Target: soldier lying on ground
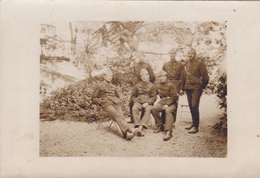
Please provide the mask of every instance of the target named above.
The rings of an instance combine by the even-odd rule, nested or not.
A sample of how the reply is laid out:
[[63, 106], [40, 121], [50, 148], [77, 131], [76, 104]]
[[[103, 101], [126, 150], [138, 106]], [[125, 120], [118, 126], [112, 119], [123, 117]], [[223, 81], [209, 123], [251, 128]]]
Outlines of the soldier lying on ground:
[[111, 69], [107, 69], [104, 73], [104, 81], [96, 86], [93, 92], [92, 97], [92, 103], [101, 105], [104, 115], [111, 118], [115, 121], [116, 121], [120, 128], [126, 140], [131, 140], [134, 136], [138, 134], [138, 129], [130, 128], [126, 121], [125, 121], [121, 106], [119, 105], [120, 103], [119, 96], [116, 88], [111, 82], [113, 77]]

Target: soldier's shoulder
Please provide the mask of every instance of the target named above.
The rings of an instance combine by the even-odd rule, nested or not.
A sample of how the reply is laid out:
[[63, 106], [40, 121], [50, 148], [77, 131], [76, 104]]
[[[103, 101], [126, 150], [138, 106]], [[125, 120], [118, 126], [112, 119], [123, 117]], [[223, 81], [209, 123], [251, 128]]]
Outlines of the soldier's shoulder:
[[168, 61], [164, 63], [163, 66], [166, 66], [170, 64], [170, 61]]

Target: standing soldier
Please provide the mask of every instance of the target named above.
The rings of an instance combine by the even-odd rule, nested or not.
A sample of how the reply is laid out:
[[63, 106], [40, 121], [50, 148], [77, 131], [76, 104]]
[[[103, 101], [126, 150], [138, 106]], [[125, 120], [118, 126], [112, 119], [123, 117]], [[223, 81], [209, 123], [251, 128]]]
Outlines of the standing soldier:
[[[165, 71], [161, 71], [158, 76], [159, 82], [156, 86], [157, 92], [159, 95], [161, 99], [157, 104], [152, 107], [151, 111], [155, 120], [156, 125], [158, 129], [154, 131], [154, 133], [158, 133], [162, 131], [165, 131], [164, 141], [170, 140], [172, 136], [173, 127], [174, 121], [173, 113], [176, 111], [178, 103], [178, 96], [177, 91], [175, 87], [172, 83], [167, 82], [167, 75]], [[165, 128], [163, 125], [162, 118], [160, 115], [161, 112], [166, 114], [165, 115]]]
[[[164, 64], [162, 69], [167, 73], [167, 76], [168, 82], [172, 83], [175, 87], [177, 91], [178, 94], [182, 95], [184, 90], [184, 86], [185, 72], [184, 67], [182, 63], [176, 60], [176, 58], [177, 52], [175, 48], [172, 48], [169, 52], [170, 60]], [[176, 121], [177, 109], [176, 110], [174, 114], [174, 122]]]
[[92, 102], [95, 104], [101, 105], [104, 115], [110, 117], [115, 121], [116, 121], [120, 128], [126, 140], [130, 140], [138, 133], [138, 129], [136, 129], [130, 128], [126, 121], [125, 121], [121, 106], [119, 105], [120, 103], [119, 96], [116, 87], [112, 84], [111, 83], [113, 77], [111, 69], [107, 69], [104, 73], [104, 81], [96, 86], [93, 92], [92, 97]]
[[192, 118], [192, 124], [191, 126], [184, 128], [191, 131], [187, 132], [193, 134], [198, 132], [199, 124], [199, 104], [202, 91], [207, 86], [209, 79], [208, 72], [204, 63], [203, 62], [196, 59], [196, 53], [194, 48], [190, 48], [187, 53], [188, 61], [188, 62], [185, 68], [186, 70], [186, 77], [185, 86], [187, 97]]
[[[133, 85], [135, 85], [140, 82], [142, 81], [140, 73], [142, 68], [143, 69], [144, 69], [148, 71], [149, 75], [149, 81], [152, 83], [154, 83], [155, 79], [155, 76], [152, 68], [149, 64], [144, 61], [145, 57], [145, 53], [143, 52], [139, 52], [136, 57], [135, 61], [135, 65], [133, 67], [133, 72], [136, 78], [136, 83]], [[133, 123], [132, 110], [133, 104], [134, 104], [131, 100], [129, 104], [130, 109], [131, 121], [128, 123]]]
[[[156, 101], [157, 97], [156, 88], [154, 84], [150, 82], [149, 81], [149, 75], [147, 70], [143, 69], [142, 68], [140, 73], [142, 81], [136, 84], [132, 92], [131, 100], [134, 104], [132, 109], [133, 119], [135, 127], [139, 128], [139, 133], [142, 133], [138, 136], [143, 136], [143, 128], [148, 128], [149, 120], [153, 103]], [[144, 115], [140, 117], [140, 111], [141, 111], [144, 110]]]

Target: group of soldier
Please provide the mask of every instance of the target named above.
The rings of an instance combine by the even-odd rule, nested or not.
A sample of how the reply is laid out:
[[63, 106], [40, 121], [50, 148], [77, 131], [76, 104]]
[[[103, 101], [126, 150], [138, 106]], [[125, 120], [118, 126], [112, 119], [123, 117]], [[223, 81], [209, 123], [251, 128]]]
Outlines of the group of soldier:
[[[199, 129], [199, 104], [202, 93], [208, 83], [209, 79], [208, 73], [204, 62], [196, 59], [196, 52], [194, 48], [189, 48], [187, 51], [187, 64], [185, 65], [176, 60], [177, 50], [173, 48], [169, 52], [170, 60], [164, 64], [161, 71], [157, 75], [156, 79], [153, 71], [150, 65], [144, 61], [142, 56], [137, 60], [139, 60], [134, 67], [134, 71], [137, 81], [132, 91], [129, 104], [130, 108], [131, 120], [134, 124], [134, 128], [130, 127], [123, 114], [118, 93], [116, 87], [111, 82], [113, 78], [112, 70], [108, 69], [104, 72], [104, 81], [97, 85], [94, 90], [92, 96], [92, 100], [94, 104], [99, 104], [102, 108], [104, 114], [114, 120], [119, 126], [126, 140], [130, 140], [135, 136], [144, 136], [144, 129], [148, 129], [149, 120], [151, 114], [153, 115], [157, 128], [153, 133], [165, 132], [163, 140], [166, 141], [171, 139], [177, 112], [179, 95], [183, 95], [185, 90], [186, 93], [192, 118], [192, 124], [184, 129], [189, 130], [188, 133], [193, 134], [197, 133]], [[155, 103], [159, 94], [160, 100], [155, 105]]]

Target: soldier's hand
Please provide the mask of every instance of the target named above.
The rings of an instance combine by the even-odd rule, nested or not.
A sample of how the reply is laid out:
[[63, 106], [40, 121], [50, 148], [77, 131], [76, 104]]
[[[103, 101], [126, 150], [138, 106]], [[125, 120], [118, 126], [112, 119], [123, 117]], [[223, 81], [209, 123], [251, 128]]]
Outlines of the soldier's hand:
[[163, 108], [163, 110], [166, 110], [169, 106], [168, 105], [164, 105]]
[[182, 90], [180, 90], [179, 94], [182, 95], [184, 94], [184, 91]]
[[145, 108], [150, 104], [146, 103], [143, 103], [142, 106], [144, 108]]

